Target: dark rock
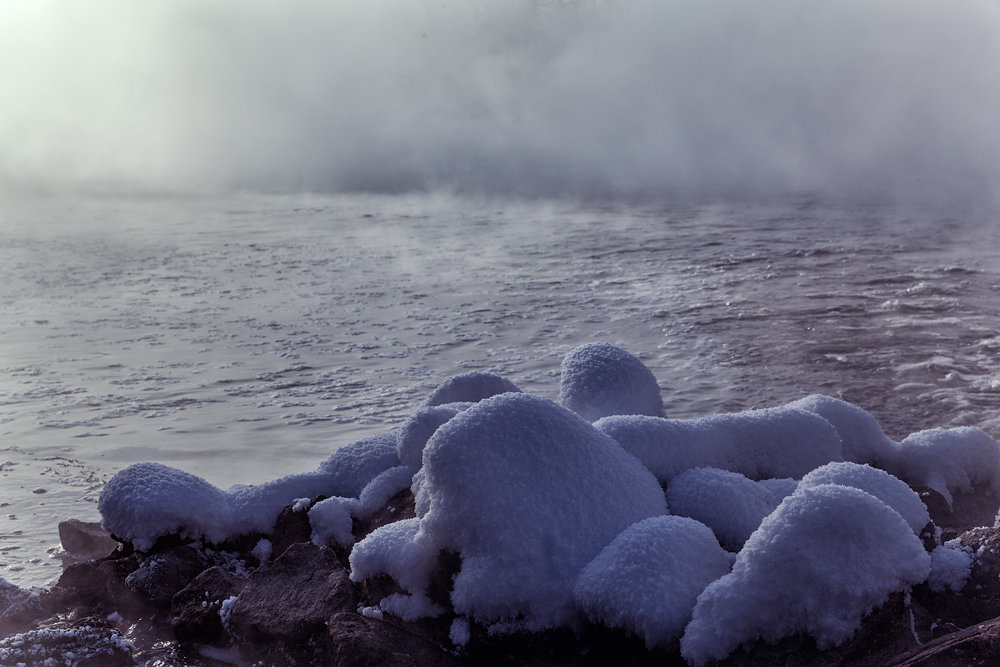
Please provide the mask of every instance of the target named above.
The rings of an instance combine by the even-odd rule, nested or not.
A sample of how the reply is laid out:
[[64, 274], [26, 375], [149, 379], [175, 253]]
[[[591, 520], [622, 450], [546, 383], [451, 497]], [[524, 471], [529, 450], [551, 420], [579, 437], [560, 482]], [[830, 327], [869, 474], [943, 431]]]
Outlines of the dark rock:
[[401, 520], [415, 517], [415, 501], [411, 488], [405, 488], [392, 497], [385, 506], [377, 511], [365, 522], [356, 522], [353, 531], [355, 540], [359, 541], [376, 529], [385, 525]]
[[73, 665], [79, 667], [124, 667], [134, 665], [132, 657], [132, 645], [102, 619], [88, 617], [72, 621], [56, 621], [30, 631], [0, 639], [0, 658], [5, 665]]
[[61, 604], [71, 610], [78, 609], [88, 613], [108, 614], [117, 611], [125, 615], [137, 615], [145, 612], [148, 607], [148, 601], [125, 585], [125, 578], [139, 568], [139, 557], [134, 553], [123, 558], [89, 561], [68, 566], [64, 571], [57, 584], [52, 590], [52, 595], [59, 598]]
[[942, 530], [942, 540], [947, 540], [960, 533], [973, 528], [993, 525], [1000, 503], [1000, 497], [985, 486], [977, 488], [967, 493], [955, 493], [951, 506], [941, 494], [929, 487], [913, 487], [923, 501], [934, 524]]
[[49, 615], [49, 610], [44, 603], [45, 599], [36, 591], [25, 590], [0, 578], [0, 636], [5, 636], [17, 631], [25, 629], [33, 622]]
[[117, 548], [118, 544], [101, 526], [100, 522], [85, 522], [73, 519], [59, 523], [58, 530], [61, 544], [63, 548], [69, 555], [78, 558], [91, 559], [109, 555]]
[[899, 667], [964, 667], [971, 664], [997, 664], [1000, 660], [1000, 618], [994, 618], [942, 637], [898, 656], [887, 664]]
[[[303, 510], [297, 511], [293, 510], [291, 506], [287, 506], [281, 512], [275, 524], [270, 540], [272, 544], [272, 560], [282, 555], [291, 544], [310, 542], [312, 530], [308, 516], [308, 511]], [[310, 506], [319, 501], [321, 497], [313, 501]]]
[[184, 545], [171, 548], [161, 552], [140, 557], [139, 567], [127, 575], [124, 582], [128, 588], [144, 596], [157, 608], [166, 610], [177, 593], [188, 585], [205, 567], [205, 562], [201, 555], [192, 547]]
[[212, 567], [202, 572], [187, 586], [174, 596], [171, 606], [171, 624], [175, 637], [182, 642], [193, 642], [214, 644], [226, 637], [219, 612], [224, 600], [239, 593], [243, 583], [241, 579], [219, 567]]
[[327, 623], [327, 634], [331, 647], [330, 664], [336, 667], [354, 667], [399, 666], [418, 667], [445, 666], [462, 664], [458, 658], [442, 646], [429, 641], [424, 637], [408, 631], [404, 626], [350, 612], [333, 615]]
[[337, 612], [356, 609], [356, 594], [347, 572], [330, 549], [309, 543], [292, 544], [278, 559], [261, 566], [247, 578], [230, 615], [231, 631], [240, 639], [256, 644], [282, 643], [293, 644], [304, 642], [311, 637], [323, 635], [326, 620]]

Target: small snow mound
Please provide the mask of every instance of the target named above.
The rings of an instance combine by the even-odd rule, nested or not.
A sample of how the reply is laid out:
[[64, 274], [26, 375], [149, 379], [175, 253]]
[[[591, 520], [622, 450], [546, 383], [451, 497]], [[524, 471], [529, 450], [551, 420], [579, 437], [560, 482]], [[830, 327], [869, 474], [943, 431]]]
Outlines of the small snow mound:
[[904, 482], [884, 471], [867, 465], [848, 462], [834, 462], [821, 467], [804, 476], [798, 486], [799, 489], [825, 484], [836, 484], [858, 488], [871, 494], [898, 512], [908, 524], [915, 534], [919, 535], [931, 520], [928, 511], [918, 495]]
[[758, 639], [771, 643], [800, 632], [814, 636], [821, 651], [847, 640], [857, 630], [864, 615], [886, 600], [888, 595], [924, 581], [930, 572], [930, 556], [899, 514], [877, 498], [859, 489], [838, 485], [821, 485], [805, 488], [789, 496], [762, 523], [738, 555], [732, 572], [709, 585], [698, 599], [692, 618], [681, 640], [681, 653], [690, 662], [697, 665], [725, 658], [741, 644]]
[[597, 342], [579, 346], [568, 353], [562, 361], [559, 402], [591, 422], [609, 415], [637, 415], [664, 416], [664, 411], [660, 390], [654, 375], [639, 359], [622, 349], [604, 342]]
[[881, 466], [890, 456], [895, 444], [884, 432], [881, 426], [873, 416], [862, 408], [851, 403], [825, 395], [814, 394], [790, 403], [787, 407], [803, 409], [817, 414], [828, 420], [838, 432], [843, 444], [843, 455], [845, 460]]
[[926, 486], [938, 492], [951, 504], [955, 492], [971, 492], [974, 485], [988, 484], [994, 492], [1000, 492], [1000, 445], [988, 434], [980, 429], [972, 427], [938, 428], [913, 433], [897, 445], [890, 460], [883, 467], [889, 472], [913, 486]]
[[352, 511], [358, 500], [339, 497], [325, 499], [315, 504], [307, 513], [312, 531], [310, 541], [319, 546], [334, 544], [346, 547], [354, 543]]
[[451, 404], [424, 408], [411, 416], [400, 431], [397, 446], [397, 454], [402, 465], [420, 467], [422, 463], [422, 452], [428, 440], [439, 427], [471, 404]]
[[359, 582], [381, 574], [387, 574], [406, 590], [414, 593], [424, 591], [428, 586], [431, 574], [437, 563], [438, 552], [417, 537], [421, 526], [419, 518], [411, 518], [390, 523], [371, 532], [354, 547], [349, 557], [351, 580]]
[[696, 468], [685, 471], [673, 479], [667, 489], [667, 502], [673, 514], [692, 518], [711, 528], [720, 544], [737, 552], [760, 524], [779, 504], [779, 499], [761, 483], [753, 481], [741, 474], [714, 468]]
[[635, 456], [665, 485], [684, 470], [700, 467], [713, 467], [740, 473], [752, 479], [793, 477], [798, 479], [815, 468], [831, 461], [843, 461], [840, 437], [830, 422], [814, 413], [794, 408], [780, 407], [680, 420], [641, 416], [614, 416], [603, 418], [594, 424], [596, 428], [614, 439]]
[[799, 480], [794, 478], [769, 478], [760, 480], [759, 479], [758, 483], [773, 493], [779, 502], [796, 490]]
[[514, 383], [496, 374], [480, 371], [473, 371], [452, 377], [441, 384], [426, 402], [426, 407], [453, 403], [474, 403], [497, 394], [522, 391]]
[[463, 618], [455, 618], [450, 626], [449, 637], [455, 647], [465, 647], [471, 640], [471, 629], [468, 621]]
[[697, 597], [708, 584], [729, 572], [731, 562], [708, 527], [692, 519], [675, 516], [659, 516], [647, 519], [630, 526], [605, 548], [584, 568], [574, 587], [574, 598], [578, 606], [591, 620], [613, 628], [621, 628], [642, 638], [650, 649], [677, 640], [690, 619]]
[[486, 399], [449, 421], [434, 434], [424, 452], [420, 533], [435, 554], [440, 548], [458, 553], [463, 564], [454, 581], [452, 600], [456, 612], [483, 623], [514, 621], [523, 629], [534, 630], [574, 624], [578, 614], [572, 600], [572, 586], [583, 567], [628, 526], [647, 517], [666, 514], [666, 503], [660, 485], [637, 460], [574, 413], [548, 399], [521, 393], [508, 393]]
[[319, 471], [329, 475], [329, 491], [324, 495], [336, 495], [346, 497], [357, 497], [365, 486], [382, 471], [400, 464], [397, 452], [397, 448], [400, 432], [396, 429], [369, 437], [340, 448], [319, 465]]
[[927, 583], [932, 591], [941, 592], [948, 588], [956, 593], [960, 592], [965, 585], [970, 575], [974, 559], [969, 547], [953, 546], [946, 545], [935, 548], [930, 554], [931, 562], [931, 570]]
[[435, 603], [423, 592], [411, 594], [394, 593], [382, 599], [378, 606], [384, 611], [397, 617], [406, 622], [412, 622], [424, 618], [435, 618], [440, 616], [446, 611], [443, 607]]
[[158, 537], [179, 532], [185, 537], [197, 539], [203, 537], [211, 541], [221, 541], [230, 535], [232, 524], [232, 510], [228, 496], [222, 491], [202, 478], [168, 466], [146, 462], [132, 465], [118, 472], [106, 485], [100, 494], [98, 505], [104, 529], [119, 538], [130, 541], [140, 551], [150, 550]]

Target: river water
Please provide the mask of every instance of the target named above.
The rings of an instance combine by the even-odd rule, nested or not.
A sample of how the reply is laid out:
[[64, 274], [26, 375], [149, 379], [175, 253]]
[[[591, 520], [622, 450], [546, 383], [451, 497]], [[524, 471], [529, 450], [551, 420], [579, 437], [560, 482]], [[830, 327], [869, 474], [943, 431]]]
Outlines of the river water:
[[975, 424], [1000, 437], [1000, 265], [999, 226], [992, 219], [802, 201], [781, 204], [651, 205], [464, 199], [440, 195], [238, 195], [222, 197], [91, 196], [5, 201], [0, 233], [0, 576], [23, 586], [45, 586], [60, 573], [57, 523], [69, 517], [95, 521], [100, 486], [119, 468], [144, 460], [159, 461], [201, 475], [222, 488], [312, 469], [333, 450], [364, 436], [400, 425], [445, 378], [474, 369], [498, 371], [526, 390], [556, 399], [561, 356], [578, 344], [601, 339], [623, 346], [644, 361], [659, 379], [669, 416], [682, 417], [776, 405], [820, 391], [868, 408], [894, 438], [928, 427]]

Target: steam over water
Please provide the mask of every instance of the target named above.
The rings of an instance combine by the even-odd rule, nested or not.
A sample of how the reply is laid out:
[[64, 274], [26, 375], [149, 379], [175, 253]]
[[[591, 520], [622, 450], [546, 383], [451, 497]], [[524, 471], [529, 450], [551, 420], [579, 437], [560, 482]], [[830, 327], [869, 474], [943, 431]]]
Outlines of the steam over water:
[[1000, 3], [881, 0], [806, 3], [795, 0], [581, 0], [369, 0], [147, 0], [7, 0], [0, 4], [0, 528], [0, 576], [23, 585], [44, 584], [58, 575], [56, 524], [69, 517], [94, 519], [101, 483], [126, 464], [153, 459], [202, 475], [222, 487], [313, 468], [336, 447], [399, 425], [442, 380], [473, 368], [500, 372], [528, 391], [556, 398], [560, 357], [577, 344], [604, 339], [639, 355], [659, 378], [669, 415], [683, 417], [780, 404], [816, 391], [839, 396], [872, 411], [895, 438], [931, 426], [973, 424], [1000, 436], [997, 214], [1000, 177]]

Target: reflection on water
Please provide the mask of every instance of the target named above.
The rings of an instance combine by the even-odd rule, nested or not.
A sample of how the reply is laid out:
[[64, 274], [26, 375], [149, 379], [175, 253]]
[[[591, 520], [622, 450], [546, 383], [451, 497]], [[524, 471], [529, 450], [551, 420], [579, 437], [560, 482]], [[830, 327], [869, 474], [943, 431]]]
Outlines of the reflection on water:
[[979, 221], [927, 219], [894, 211], [815, 205], [659, 208], [458, 200], [441, 197], [242, 196], [223, 199], [81, 199], [14, 204], [0, 225], [0, 436], [0, 503], [0, 575], [18, 583], [41, 584], [53, 576], [46, 553], [57, 545], [55, 524], [66, 517], [93, 518], [99, 482], [133, 461], [156, 460], [194, 472], [223, 487], [310, 469], [340, 445], [400, 424], [444, 378], [471, 369], [489, 369], [507, 376], [525, 390], [556, 398], [560, 358], [574, 345], [600, 339], [624, 346], [650, 366], [660, 381], [669, 415], [680, 417], [780, 404], [817, 391], [838, 396], [869, 409], [895, 438], [932, 426], [974, 424], [1000, 436], [1000, 378], [994, 363], [1000, 348], [997, 247], [994, 227]]

